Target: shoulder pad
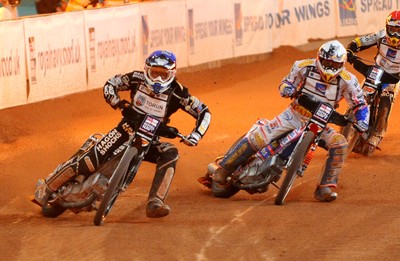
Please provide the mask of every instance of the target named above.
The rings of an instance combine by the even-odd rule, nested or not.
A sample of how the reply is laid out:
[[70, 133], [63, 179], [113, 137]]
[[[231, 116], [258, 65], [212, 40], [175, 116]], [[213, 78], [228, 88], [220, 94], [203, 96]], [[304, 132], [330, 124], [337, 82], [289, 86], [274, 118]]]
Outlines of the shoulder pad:
[[343, 70], [339, 73], [340, 77], [344, 80], [347, 81], [351, 80], [351, 76], [348, 71], [344, 70]]
[[315, 61], [314, 59], [308, 59], [300, 61], [299, 60], [298, 66], [297, 64], [298, 68], [302, 68], [308, 66], [313, 65]]

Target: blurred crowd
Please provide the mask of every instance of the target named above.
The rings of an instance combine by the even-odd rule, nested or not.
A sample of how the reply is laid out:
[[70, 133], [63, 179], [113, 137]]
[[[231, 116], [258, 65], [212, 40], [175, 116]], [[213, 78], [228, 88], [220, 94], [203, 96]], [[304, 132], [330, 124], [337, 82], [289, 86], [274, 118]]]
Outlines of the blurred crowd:
[[[81, 10], [106, 7], [113, 6], [123, 5], [129, 3], [143, 2], [152, 1], [158, 1], [156, 0], [36, 0], [35, 3], [36, 10], [38, 14], [46, 14], [50, 13]], [[7, 20], [14, 19], [18, 18], [18, 6], [21, 2], [21, 0], [0, 0], [0, 20]]]

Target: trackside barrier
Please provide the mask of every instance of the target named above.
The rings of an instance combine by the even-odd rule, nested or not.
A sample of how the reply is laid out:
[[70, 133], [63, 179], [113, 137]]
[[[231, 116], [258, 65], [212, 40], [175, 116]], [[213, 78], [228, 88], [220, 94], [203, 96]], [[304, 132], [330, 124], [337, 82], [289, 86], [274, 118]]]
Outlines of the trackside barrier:
[[115, 7], [47, 15], [39, 15], [0, 22], [0, 109], [16, 106], [49, 99], [102, 87], [110, 76], [142, 68], [145, 57], [155, 49], [165, 49], [173, 51], [177, 56], [179, 69], [222, 60], [272, 52], [276, 48], [283, 45], [298, 46], [306, 43], [311, 39], [327, 39], [372, 33], [383, 28], [385, 19], [388, 14], [399, 7], [399, 0], [387, 1], [357, 0], [353, 1], [343, 0], [278, 0], [274, 1], [256, 0], [170, 0], [166, 1], [145, 2]]

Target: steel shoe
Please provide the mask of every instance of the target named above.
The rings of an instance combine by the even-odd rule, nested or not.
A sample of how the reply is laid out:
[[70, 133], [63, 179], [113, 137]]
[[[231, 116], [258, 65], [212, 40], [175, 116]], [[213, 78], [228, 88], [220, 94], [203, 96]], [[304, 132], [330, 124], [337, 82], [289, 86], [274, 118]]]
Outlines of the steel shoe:
[[36, 184], [36, 188], [33, 199], [31, 199], [32, 202], [37, 204], [41, 206], [43, 206], [47, 201], [51, 192], [47, 187], [46, 183], [45, 183], [44, 179], [39, 179]]
[[225, 170], [221, 167], [217, 169], [212, 176], [212, 179], [218, 183], [218, 184], [223, 185], [226, 183], [226, 178], [231, 174]]
[[314, 193], [314, 197], [318, 200], [322, 202], [329, 202], [334, 201], [337, 197], [338, 196], [336, 192], [332, 192], [330, 188], [328, 187], [320, 187], [318, 186], [315, 191]]
[[159, 198], [155, 198], [148, 201], [146, 209], [146, 216], [150, 218], [160, 218], [168, 215], [170, 211], [170, 207], [166, 204], [160, 199]]

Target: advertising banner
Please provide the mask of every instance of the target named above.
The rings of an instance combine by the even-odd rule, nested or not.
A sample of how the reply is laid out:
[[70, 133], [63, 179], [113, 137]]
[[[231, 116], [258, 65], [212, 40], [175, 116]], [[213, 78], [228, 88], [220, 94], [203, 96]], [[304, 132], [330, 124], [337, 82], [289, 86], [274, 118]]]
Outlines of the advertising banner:
[[273, 44], [272, 32], [267, 22], [268, 22], [266, 15], [268, 13], [272, 10], [277, 10], [276, 1], [249, 1], [241, 0], [231, 4], [233, 5], [235, 29], [234, 36], [234, 57], [272, 52]]
[[187, 28], [186, 5], [186, 0], [176, 0], [174, 1], [166, 1], [144, 2], [139, 5], [140, 9], [142, 37], [142, 62], [147, 58], [149, 54], [156, 50], [167, 50], [173, 52], [177, 57], [177, 63], [178, 69], [188, 66]]
[[53, 98], [87, 90], [86, 71], [86, 61], [83, 12], [68, 12], [61, 14], [27, 18], [24, 20], [25, 32], [25, 38], [27, 57], [28, 77], [29, 83], [28, 102], [34, 102]]
[[342, 0], [337, 0], [338, 18], [337, 17], [338, 31], [338, 37], [353, 35], [361, 35], [373, 33], [385, 28], [386, 17], [393, 11], [399, 8], [399, 1], [389, 1], [385, 0], [381, 1], [363, 0], [354, 1]]
[[27, 100], [26, 72], [25, 61], [25, 44], [23, 30], [23, 20], [17, 20], [15, 21], [7, 21], [0, 23], [0, 37], [1, 41], [0, 56], [0, 109], [10, 107], [26, 104]]
[[85, 22], [86, 48], [86, 57], [88, 65], [88, 89], [101, 88], [108, 79], [117, 74], [122, 74], [130, 72], [134, 70], [141, 70], [143, 67], [139, 49], [140, 45], [140, 18], [138, 5], [127, 5], [125, 6], [92, 10], [88, 10], [84, 12]]
[[293, 0], [289, 1], [282, 1], [275, 12], [272, 10], [265, 14], [267, 26], [274, 32], [272, 37], [274, 42], [273, 47], [276, 48], [283, 45], [294, 46], [298, 46], [306, 43], [312, 39], [327, 39], [335, 37], [336, 31], [335, 20], [336, 22], [335, 2], [336, 0], [310, 0], [306, 1], [302, 0]]
[[[194, 0], [187, 0], [188, 31], [189, 53], [189, 65], [195, 65], [207, 62], [221, 60], [233, 57], [233, 50], [231, 47], [233, 43], [234, 25], [234, 10], [230, 0], [221, 0], [217, 1], [211, 0], [198, 1]], [[212, 5], [212, 9], [208, 8]]]

